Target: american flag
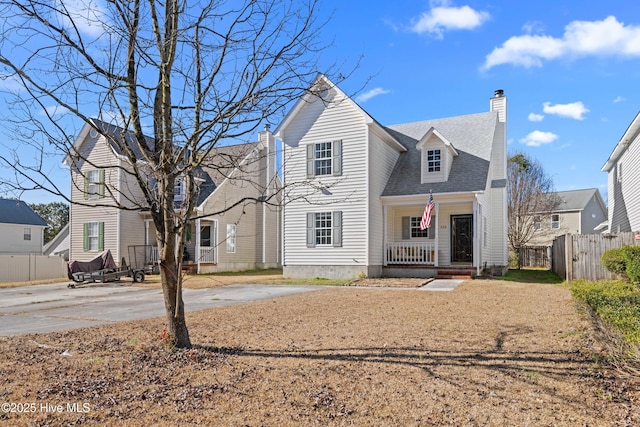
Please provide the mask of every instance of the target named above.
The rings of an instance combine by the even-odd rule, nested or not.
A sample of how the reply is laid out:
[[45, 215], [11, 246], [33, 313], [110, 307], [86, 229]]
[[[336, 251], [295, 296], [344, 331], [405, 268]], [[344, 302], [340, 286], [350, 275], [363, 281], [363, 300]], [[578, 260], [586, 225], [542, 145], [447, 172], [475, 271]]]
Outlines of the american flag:
[[431, 215], [434, 205], [432, 195], [430, 192], [430, 196], [421, 220], [420, 226], [420, 230], [424, 230], [428, 228], [430, 228], [431, 222]]

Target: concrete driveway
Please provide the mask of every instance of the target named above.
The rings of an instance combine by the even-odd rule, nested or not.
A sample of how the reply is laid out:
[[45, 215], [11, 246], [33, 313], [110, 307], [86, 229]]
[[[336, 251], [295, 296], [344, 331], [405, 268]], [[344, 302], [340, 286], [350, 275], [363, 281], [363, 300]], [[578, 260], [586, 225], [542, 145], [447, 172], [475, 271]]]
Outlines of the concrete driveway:
[[[0, 336], [6, 336], [56, 331], [117, 322], [165, 316], [162, 290], [132, 286], [125, 283], [92, 285], [74, 289], [68, 288], [66, 283], [0, 289]], [[183, 289], [186, 312], [278, 297], [321, 289], [321, 286], [267, 285], [231, 285], [223, 287], [204, 289]]]

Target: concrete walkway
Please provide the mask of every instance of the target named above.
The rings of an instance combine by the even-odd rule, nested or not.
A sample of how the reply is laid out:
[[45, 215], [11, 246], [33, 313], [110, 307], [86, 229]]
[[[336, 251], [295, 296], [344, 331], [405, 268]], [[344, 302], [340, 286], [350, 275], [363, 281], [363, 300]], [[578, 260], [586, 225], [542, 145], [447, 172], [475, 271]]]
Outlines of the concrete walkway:
[[454, 279], [436, 279], [419, 288], [422, 290], [435, 291], [451, 291], [455, 289], [458, 285], [464, 282], [464, 280]]

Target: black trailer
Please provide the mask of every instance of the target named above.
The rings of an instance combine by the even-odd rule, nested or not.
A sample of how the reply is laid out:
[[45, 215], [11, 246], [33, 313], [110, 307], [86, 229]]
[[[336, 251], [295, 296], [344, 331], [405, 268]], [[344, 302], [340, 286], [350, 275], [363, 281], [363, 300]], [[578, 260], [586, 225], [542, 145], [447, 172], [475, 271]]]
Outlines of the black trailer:
[[120, 268], [116, 265], [109, 249], [92, 260], [87, 262], [75, 261], [68, 262], [68, 278], [76, 283], [70, 283], [67, 287], [74, 288], [79, 284], [95, 283], [98, 282], [103, 283], [115, 281], [119, 281], [122, 277], [131, 277], [133, 282], [144, 282], [145, 278], [145, 272], [144, 268], [135, 268], [131, 266], [127, 266], [123, 259]]

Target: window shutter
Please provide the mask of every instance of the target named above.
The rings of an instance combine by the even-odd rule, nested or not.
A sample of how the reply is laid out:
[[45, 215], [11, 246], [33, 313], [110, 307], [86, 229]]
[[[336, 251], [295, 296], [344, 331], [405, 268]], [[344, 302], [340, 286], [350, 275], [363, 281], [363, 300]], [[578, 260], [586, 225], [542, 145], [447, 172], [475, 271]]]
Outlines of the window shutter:
[[410, 239], [410, 217], [408, 216], [403, 216], [402, 219], [402, 240], [406, 240]]
[[101, 251], [105, 250], [104, 249], [104, 222], [99, 222], [98, 225], [98, 249]]
[[83, 247], [84, 251], [88, 251], [89, 249], [89, 235], [88, 237], [89, 231], [89, 225], [88, 223], [84, 223], [83, 226]]
[[88, 195], [89, 187], [89, 178], [87, 174], [83, 174], [81, 173], [84, 177], [84, 199], [87, 200], [88, 200], [89, 194]]
[[311, 212], [307, 213], [306, 234], [306, 247], [315, 247], [315, 214]]
[[342, 247], [342, 211], [334, 211], [332, 214], [332, 242], [334, 247]]
[[99, 197], [102, 198], [105, 196], [105, 170], [100, 168], [99, 173], [99, 184], [98, 189]]
[[307, 154], [307, 178], [311, 178], [315, 176], [314, 169], [314, 155], [315, 145], [311, 144], [306, 146]]
[[334, 176], [342, 176], [342, 140], [332, 141], [332, 168]]

